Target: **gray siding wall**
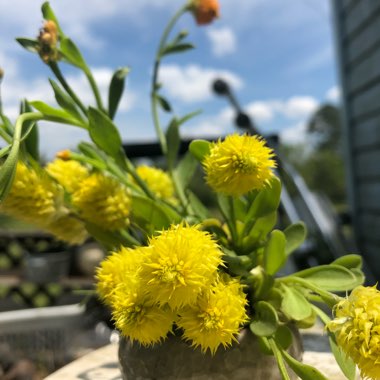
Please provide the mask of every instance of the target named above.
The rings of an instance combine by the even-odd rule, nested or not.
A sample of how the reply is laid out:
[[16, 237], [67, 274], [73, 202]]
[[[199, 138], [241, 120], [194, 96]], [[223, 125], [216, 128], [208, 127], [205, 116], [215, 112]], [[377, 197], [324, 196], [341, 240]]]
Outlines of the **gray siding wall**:
[[332, 0], [335, 14], [336, 42], [343, 95], [346, 147], [349, 178], [349, 196], [358, 247], [360, 252], [364, 257], [378, 279], [380, 279], [380, 0]]

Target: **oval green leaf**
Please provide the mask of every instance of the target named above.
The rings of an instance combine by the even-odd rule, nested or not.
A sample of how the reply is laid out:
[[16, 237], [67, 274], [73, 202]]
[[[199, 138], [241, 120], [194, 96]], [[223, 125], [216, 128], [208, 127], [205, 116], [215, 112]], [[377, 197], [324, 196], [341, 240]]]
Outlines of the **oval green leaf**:
[[278, 230], [271, 231], [271, 233], [267, 242], [265, 246], [264, 253], [264, 267], [269, 274], [273, 275], [284, 265], [286, 261], [286, 257], [285, 252], [286, 241], [284, 233]]
[[206, 155], [210, 154], [211, 143], [205, 140], [193, 140], [190, 144], [189, 149], [193, 156], [198, 159], [198, 161], [202, 162]]
[[294, 320], [299, 321], [309, 317], [312, 313], [312, 308], [309, 302], [301, 292], [295, 288], [291, 288], [284, 285], [281, 287], [282, 295], [281, 310], [290, 318]]
[[265, 337], [272, 336], [277, 330], [279, 323], [278, 316], [276, 311], [272, 305], [267, 302], [263, 301], [258, 301], [254, 306], [255, 314], [252, 321], [250, 325], [250, 329], [254, 334], [258, 336]]

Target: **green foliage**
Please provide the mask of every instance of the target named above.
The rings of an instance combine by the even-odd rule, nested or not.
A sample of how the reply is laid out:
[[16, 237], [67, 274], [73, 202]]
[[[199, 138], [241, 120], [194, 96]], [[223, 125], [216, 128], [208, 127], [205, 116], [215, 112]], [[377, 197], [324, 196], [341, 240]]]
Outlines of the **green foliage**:
[[108, 112], [110, 119], [114, 119], [120, 100], [124, 91], [125, 79], [127, 75], [131, 72], [129, 67], [123, 67], [116, 70], [113, 75], [109, 88], [108, 103]]
[[277, 330], [279, 325], [279, 321], [276, 310], [270, 303], [263, 301], [258, 301], [254, 306], [255, 313], [253, 320], [250, 324], [250, 329], [256, 336], [266, 337], [274, 335]]

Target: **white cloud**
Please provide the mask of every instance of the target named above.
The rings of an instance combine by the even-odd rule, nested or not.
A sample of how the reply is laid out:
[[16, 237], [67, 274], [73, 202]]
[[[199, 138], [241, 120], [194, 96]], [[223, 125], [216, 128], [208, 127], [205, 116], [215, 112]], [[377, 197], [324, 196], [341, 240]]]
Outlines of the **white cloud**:
[[337, 103], [341, 100], [341, 91], [340, 87], [336, 86], [334, 86], [328, 90], [326, 94], [326, 99], [332, 102]]
[[212, 51], [215, 56], [220, 57], [236, 52], [236, 43], [237, 45], [236, 37], [232, 29], [227, 27], [222, 28], [211, 28], [207, 30], [207, 35], [211, 43]]
[[235, 90], [241, 88], [243, 84], [239, 76], [229, 71], [202, 67], [195, 64], [190, 64], [186, 66], [180, 66], [176, 64], [162, 65], [159, 76], [164, 85], [165, 89], [171, 97], [176, 98], [187, 103], [204, 101], [212, 98], [212, 84], [215, 79], [220, 78], [226, 80]]
[[267, 122], [272, 120], [274, 116], [275, 111], [275, 107], [273, 106], [278, 102], [274, 103], [271, 101], [254, 101], [256, 102], [249, 103], [245, 108], [248, 114], [252, 116], [253, 118], [259, 122]]
[[302, 121], [292, 126], [285, 128], [284, 129], [280, 134], [280, 138], [282, 143], [289, 144], [298, 144], [305, 143], [306, 141], [306, 125], [307, 125], [305, 121]]
[[295, 118], [295, 119], [304, 117], [309, 115], [313, 112], [318, 108], [318, 101], [314, 98], [310, 96], [294, 96], [289, 99], [281, 105], [282, 111], [284, 115], [290, 118]]

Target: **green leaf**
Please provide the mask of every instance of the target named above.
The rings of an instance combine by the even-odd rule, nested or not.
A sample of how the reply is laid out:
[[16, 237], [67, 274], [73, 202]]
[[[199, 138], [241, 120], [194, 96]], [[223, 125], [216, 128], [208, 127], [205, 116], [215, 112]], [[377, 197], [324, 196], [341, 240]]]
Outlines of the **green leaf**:
[[99, 110], [90, 106], [88, 111], [89, 125], [89, 132], [92, 139], [95, 144], [101, 149], [108, 154], [115, 158], [119, 155], [122, 147], [122, 141], [119, 132], [117, 128], [112, 121], [106, 114]]
[[338, 346], [335, 340], [335, 336], [330, 332], [328, 333], [329, 337], [329, 341], [331, 349], [337, 363], [348, 380], [355, 380], [356, 378], [356, 365], [352, 359]]
[[197, 160], [201, 162], [205, 157], [207, 155], [210, 153], [211, 143], [205, 140], [194, 140], [190, 143], [189, 148], [189, 150]]
[[60, 40], [60, 48], [59, 50], [67, 62], [85, 71], [89, 70], [88, 69], [85, 61], [80, 51], [73, 41], [66, 37]]
[[286, 241], [284, 233], [278, 230], [273, 230], [270, 235], [268, 241], [266, 244], [264, 251], [264, 267], [267, 273], [273, 275], [285, 264], [286, 260], [286, 256], [285, 251]]
[[322, 265], [304, 270], [299, 272], [293, 273], [291, 276], [300, 277], [317, 286], [322, 290], [333, 291], [348, 291], [361, 284], [360, 279], [358, 279], [354, 273], [348, 269], [339, 265], [331, 264], [329, 265]]
[[19, 147], [17, 145], [17, 149], [14, 149], [15, 145], [13, 145], [7, 158], [0, 168], [0, 204], [8, 194], [12, 186], [16, 170], [18, 158]]
[[312, 313], [312, 308], [309, 302], [305, 297], [299, 290], [295, 288], [291, 288], [287, 286], [283, 285], [281, 289], [282, 295], [281, 310], [289, 317], [294, 320], [299, 321], [309, 317]]
[[39, 51], [39, 45], [38, 41], [34, 39], [24, 38], [16, 38], [16, 41], [25, 49], [30, 52], [34, 53], [38, 53]]
[[0, 158], [1, 158], [8, 154], [11, 148], [11, 145], [9, 145], [5, 147], [0, 149]]
[[8, 117], [7, 118], [4, 114], [0, 114], [1, 118], [4, 124], [3, 123], [3, 128], [6, 132], [8, 135], [13, 136], [14, 132], [14, 126]]
[[170, 104], [167, 100], [167, 99], [157, 94], [155, 96], [158, 102], [162, 109], [166, 112], [171, 112], [172, 110], [172, 108]]
[[167, 147], [168, 148], [167, 155], [168, 164], [169, 168], [172, 168], [177, 157], [179, 148], [180, 146], [180, 139], [179, 126], [176, 118], [173, 118], [170, 123], [168, 128], [167, 129], [166, 133]]
[[189, 50], [194, 49], [194, 45], [190, 43], [181, 43], [179, 44], [171, 45], [171, 44], [166, 46], [162, 51], [161, 54], [161, 56], [172, 54], [185, 52]]
[[243, 247], [248, 250], [250, 250], [254, 248], [258, 242], [266, 240], [267, 236], [273, 229], [277, 222], [277, 211], [267, 215], [263, 217], [257, 219], [253, 227], [249, 233], [243, 240]]
[[201, 110], [197, 110], [182, 117], [183, 118], [178, 119], [178, 124], [179, 126], [185, 123], [189, 120], [198, 115], [202, 113], [202, 111]]
[[252, 265], [252, 260], [249, 256], [243, 255], [232, 255], [233, 252], [230, 251], [225, 248], [222, 248], [223, 252], [225, 253], [223, 257], [223, 261], [227, 264], [228, 270], [229, 272], [239, 276], [243, 276], [248, 274], [248, 272]]
[[255, 221], [259, 218], [274, 212], [277, 211], [280, 202], [281, 190], [281, 182], [277, 177], [273, 177], [269, 185], [260, 191], [255, 198], [246, 216], [245, 220], [246, 226], [245, 231], [249, 232], [253, 225]]
[[[23, 126], [23, 130], [27, 130], [28, 128], [32, 128], [27, 137], [24, 139], [23, 144], [26, 150], [34, 160], [38, 162], [40, 158], [39, 149], [39, 135], [38, 128], [37, 124], [33, 121], [26, 121]], [[20, 112], [21, 114], [32, 111], [32, 109], [26, 100], [21, 101], [21, 107]], [[33, 123], [35, 125], [32, 127]]]
[[287, 363], [292, 370], [303, 380], [328, 380], [323, 374], [313, 367], [310, 366], [303, 363], [301, 363], [295, 359], [289, 354], [284, 350], [281, 350], [281, 353]]
[[276, 332], [279, 325], [279, 322], [277, 313], [273, 306], [267, 302], [263, 301], [258, 301], [254, 306], [254, 315], [253, 320], [250, 325], [250, 329], [254, 334], [258, 336], [265, 337], [272, 336]]
[[110, 251], [118, 249], [122, 245], [130, 246], [130, 244], [123, 239], [117, 232], [110, 232], [109, 230], [105, 230], [98, 226], [89, 222], [86, 222], [86, 229], [91, 236], [93, 237], [102, 245], [108, 250]]
[[49, 81], [53, 89], [57, 103], [66, 111], [74, 117], [83, 123], [83, 118], [78, 109], [72, 98], [65, 93], [54, 80], [50, 79], [49, 80]]
[[98, 161], [103, 162], [107, 159], [106, 158], [102, 152], [97, 149], [92, 145], [86, 142], [82, 142], [78, 144], [78, 147], [79, 151], [89, 158], [94, 159]]
[[174, 172], [174, 174], [177, 178], [182, 188], [185, 189], [188, 187], [193, 177], [198, 165], [198, 162], [193, 155], [189, 152], [188, 151], [182, 159], [181, 159], [176, 168]]
[[108, 101], [108, 113], [111, 119], [113, 119], [115, 115], [121, 98], [124, 90], [125, 80], [126, 77], [130, 71], [130, 67], [124, 67], [117, 69], [114, 73], [110, 83]]
[[57, 28], [61, 37], [64, 37], [64, 34], [61, 28], [60, 27], [58, 20], [50, 6], [49, 2], [44, 2], [46, 3], [43, 3], [41, 8], [43, 16], [45, 20], [50, 20], [54, 21], [57, 26]]
[[204, 220], [209, 218], [209, 210], [201, 201], [192, 191], [188, 190], [187, 195], [192, 208], [197, 216], [199, 217], [200, 221]]
[[298, 248], [302, 245], [306, 237], [306, 227], [304, 223], [302, 222], [298, 222], [296, 223], [291, 225], [284, 230], [284, 232], [286, 239], [286, 245], [285, 250], [286, 256], [288, 256]]
[[189, 34], [187, 30], [181, 30], [173, 40], [171, 43], [171, 45], [175, 45], [179, 43], [181, 41], [189, 35], [187, 34]]
[[362, 267], [362, 258], [360, 255], [354, 254], [347, 254], [349, 255], [342, 256], [333, 261], [332, 264], [334, 264], [342, 266], [348, 269], [352, 269], [356, 268], [357, 269], [361, 269]]
[[280, 325], [277, 330], [275, 334], [274, 338], [276, 342], [282, 349], [287, 350], [291, 345], [293, 341], [293, 335], [290, 329], [285, 325]]
[[53, 121], [66, 124], [75, 125], [84, 128], [83, 123], [74, 118], [66, 111], [62, 109], [58, 109], [54, 108], [47, 104], [41, 101], [33, 101], [28, 103], [43, 114], [48, 121]]
[[179, 222], [181, 218], [175, 211], [158, 203], [158, 202], [148, 198], [142, 196], [132, 195], [132, 214], [133, 218], [143, 221], [151, 226], [151, 231], [154, 232], [158, 230], [166, 229], [173, 223]]

